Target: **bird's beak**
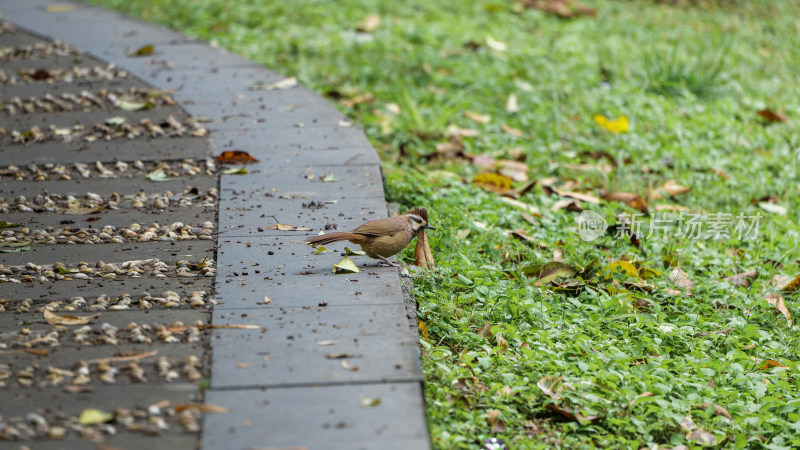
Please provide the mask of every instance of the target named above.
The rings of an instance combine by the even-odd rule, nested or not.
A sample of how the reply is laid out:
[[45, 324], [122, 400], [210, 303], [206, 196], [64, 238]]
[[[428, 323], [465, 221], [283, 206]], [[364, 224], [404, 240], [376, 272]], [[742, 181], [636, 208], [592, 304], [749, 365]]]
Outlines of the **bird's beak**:
[[434, 230], [436, 230], [436, 228], [432, 226], [426, 224], [423, 228]]

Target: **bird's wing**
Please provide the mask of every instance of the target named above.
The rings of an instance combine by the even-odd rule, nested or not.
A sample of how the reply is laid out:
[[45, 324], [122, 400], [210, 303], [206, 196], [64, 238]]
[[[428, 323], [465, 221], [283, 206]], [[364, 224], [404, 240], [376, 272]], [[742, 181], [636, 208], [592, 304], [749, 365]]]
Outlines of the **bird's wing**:
[[391, 236], [406, 229], [401, 221], [390, 220], [392, 221], [381, 221], [376, 224], [376, 221], [372, 221], [365, 223], [353, 230], [353, 233], [372, 236]]

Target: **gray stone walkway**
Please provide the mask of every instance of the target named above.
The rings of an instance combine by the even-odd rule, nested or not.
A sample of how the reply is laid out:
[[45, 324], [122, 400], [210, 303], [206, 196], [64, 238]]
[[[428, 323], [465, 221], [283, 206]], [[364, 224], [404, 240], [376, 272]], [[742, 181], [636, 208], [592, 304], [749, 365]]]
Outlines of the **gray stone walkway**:
[[[358, 274], [335, 275], [330, 272], [337, 254], [314, 255], [302, 242], [322, 229], [350, 230], [365, 221], [387, 216], [378, 157], [361, 130], [318, 95], [300, 85], [284, 89], [252, 89], [286, 79], [282, 75], [174, 32], [87, 5], [63, 1], [0, 0], [0, 221], [22, 225], [0, 229], [0, 250], [14, 242], [32, 242], [30, 249], [0, 255], [0, 448], [93, 448], [95, 441], [122, 448], [176, 449], [187, 448], [429, 449], [416, 333], [409, 326], [398, 271], [362, 258]], [[259, 160], [243, 175], [223, 175], [213, 157], [226, 150], [245, 150]], [[86, 325], [46, 323], [45, 309], [61, 316], [101, 314]], [[151, 93], [152, 109], [131, 111], [121, 108], [118, 99]], [[91, 407], [114, 415], [93, 424], [80, 423], [81, 414]], [[272, 227], [276, 222], [312, 228], [308, 231], [280, 231]], [[144, 178], [164, 167], [172, 180], [157, 182]], [[129, 54], [145, 45], [154, 45], [153, 55], [132, 58]], [[339, 181], [325, 183], [320, 178], [330, 173]]]

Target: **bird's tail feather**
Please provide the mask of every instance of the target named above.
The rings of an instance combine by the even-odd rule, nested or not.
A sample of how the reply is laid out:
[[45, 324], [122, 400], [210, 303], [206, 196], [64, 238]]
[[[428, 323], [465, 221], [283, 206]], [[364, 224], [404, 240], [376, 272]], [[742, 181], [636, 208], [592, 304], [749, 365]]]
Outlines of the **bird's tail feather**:
[[334, 233], [330, 233], [318, 236], [307, 240], [306, 243], [313, 246], [329, 244], [334, 242], [341, 241], [349, 240], [353, 238], [353, 233], [347, 232], [336, 232]]

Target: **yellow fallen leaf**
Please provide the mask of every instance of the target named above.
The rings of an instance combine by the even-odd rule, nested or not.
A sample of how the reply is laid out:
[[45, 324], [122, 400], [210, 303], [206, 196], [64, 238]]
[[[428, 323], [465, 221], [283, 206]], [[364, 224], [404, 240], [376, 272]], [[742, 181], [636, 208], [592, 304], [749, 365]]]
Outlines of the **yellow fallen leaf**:
[[618, 119], [611, 120], [601, 115], [595, 115], [593, 118], [595, 122], [603, 128], [614, 134], [618, 134], [629, 130], [629, 124], [627, 116], [623, 115], [617, 118]]
[[512, 185], [512, 180], [506, 176], [494, 173], [485, 173], [476, 175], [471, 182], [487, 191], [502, 194], [510, 190]]
[[85, 325], [101, 315], [100, 313], [82, 317], [67, 315], [58, 315], [46, 308], [43, 311], [43, 317], [48, 324], [55, 325]]
[[345, 257], [333, 266], [333, 274], [350, 273], [356, 273], [360, 271], [353, 261], [349, 257], [345, 256]]
[[61, 12], [68, 12], [73, 11], [77, 8], [76, 5], [58, 4], [54, 4], [56, 5], [49, 5], [45, 8], [46, 12], [56, 13]]
[[110, 413], [105, 412], [101, 410], [92, 408], [88, 408], [83, 410], [79, 418], [79, 423], [82, 425], [93, 425], [107, 422], [113, 419], [114, 415]]

